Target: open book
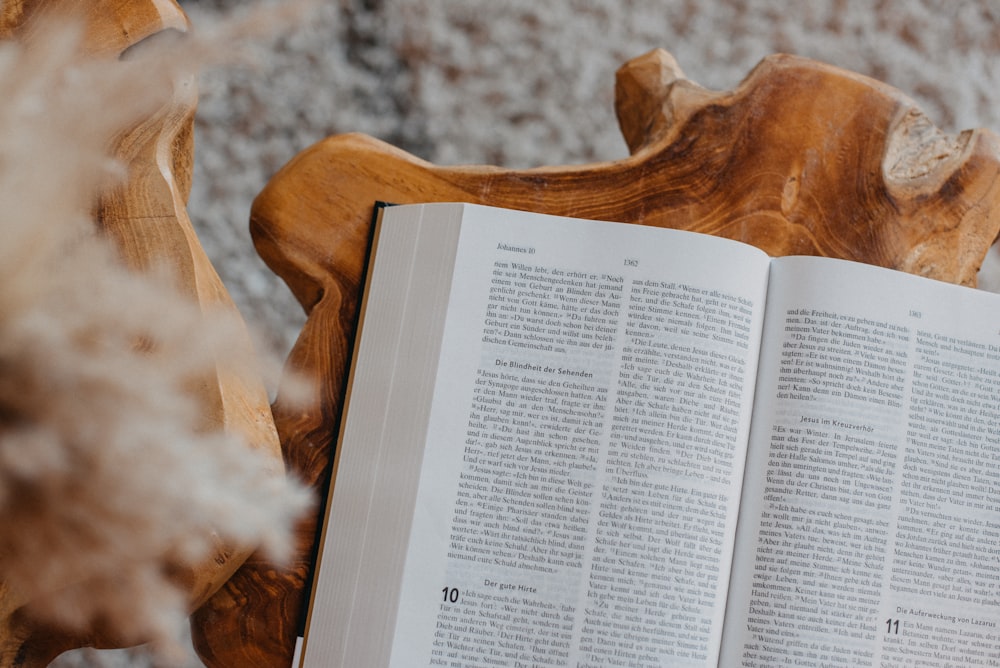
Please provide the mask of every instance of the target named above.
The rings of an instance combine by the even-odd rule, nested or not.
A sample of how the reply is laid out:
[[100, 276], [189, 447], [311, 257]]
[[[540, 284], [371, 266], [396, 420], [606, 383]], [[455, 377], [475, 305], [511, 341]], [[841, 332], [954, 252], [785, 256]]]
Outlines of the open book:
[[770, 258], [754, 247], [705, 235], [631, 225], [565, 219], [458, 203], [386, 208], [378, 224], [304, 648], [304, 666], [809, 666], [996, 665], [1000, 658], [1000, 303], [996, 295], [851, 262], [811, 257]]

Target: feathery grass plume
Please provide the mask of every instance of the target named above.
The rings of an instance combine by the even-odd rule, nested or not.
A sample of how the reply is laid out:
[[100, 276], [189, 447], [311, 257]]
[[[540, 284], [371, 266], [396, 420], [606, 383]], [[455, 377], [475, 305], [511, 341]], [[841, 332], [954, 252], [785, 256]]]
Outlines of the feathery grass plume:
[[153, 640], [169, 651], [187, 614], [185, 595], [170, 575], [214, 554], [220, 539], [261, 546], [279, 560], [291, 549], [288, 529], [309, 502], [306, 492], [275, 469], [281, 467], [230, 433], [206, 430], [202, 410], [190, 389], [220, 368], [244, 369], [255, 361], [239, 357], [229, 344], [235, 323], [201, 309], [162, 280], [127, 269], [91, 219], [91, 208], [102, 190], [124, 174], [107, 153], [114, 137], [166, 102], [171, 92], [163, 88], [177, 66], [191, 67], [192, 59], [217, 60], [232, 56], [211, 46], [263, 23], [259, 16], [166, 52], [147, 48], [126, 61], [80, 58], [81, 29], [67, 24], [38, 25], [29, 48], [13, 42], [0, 44], [0, 275], [0, 583], [34, 615], [68, 628], [83, 629], [97, 620], [123, 638]]

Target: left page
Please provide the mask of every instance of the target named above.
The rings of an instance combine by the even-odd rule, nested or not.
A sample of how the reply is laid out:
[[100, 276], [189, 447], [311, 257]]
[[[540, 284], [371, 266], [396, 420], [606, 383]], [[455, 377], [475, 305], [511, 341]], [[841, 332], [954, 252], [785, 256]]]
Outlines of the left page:
[[[441, 351], [434, 380], [422, 390], [409, 389], [399, 408], [430, 400], [426, 430], [388, 438], [379, 460], [391, 485], [376, 485], [371, 500], [372, 518], [408, 492], [408, 479], [419, 479], [418, 489], [396, 509], [413, 517], [381, 529], [409, 533], [401, 571], [360, 567], [351, 612], [338, 613], [359, 638], [392, 637], [391, 648], [349, 647], [343, 665], [452, 665], [475, 666], [560, 665], [714, 666], [717, 658], [742, 476], [769, 260], [760, 250], [727, 240], [670, 230], [557, 218], [489, 208], [465, 207], [441, 340], [418, 342], [408, 330], [405, 341], [418, 352], [431, 345]], [[342, 603], [321, 601], [317, 594], [306, 648], [329, 628], [316, 610]], [[366, 611], [366, 598], [376, 598], [399, 611], [394, 618]], [[429, 204], [420, 210], [420, 226], [449, 209]], [[405, 418], [389, 406], [387, 419], [397, 431]], [[410, 213], [390, 208], [382, 224]], [[392, 398], [402, 369], [384, 390]], [[420, 286], [410, 283], [411, 299], [419, 303]]]

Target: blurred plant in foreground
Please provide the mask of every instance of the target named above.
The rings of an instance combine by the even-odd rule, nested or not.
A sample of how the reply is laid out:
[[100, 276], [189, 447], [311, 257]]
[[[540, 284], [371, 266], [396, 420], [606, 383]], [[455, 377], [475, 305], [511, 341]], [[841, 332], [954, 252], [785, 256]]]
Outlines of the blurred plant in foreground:
[[229, 373], [255, 373], [255, 361], [230, 343], [243, 325], [223, 313], [206, 312], [171, 286], [170, 267], [142, 274], [126, 268], [91, 216], [100, 193], [125, 177], [123, 169], [108, 153], [115, 137], [167, 102], [175, 69], [213, 58], [211, 44], [227, 44], [217, 35], [184, 45], [151, 46], [124, 60], [79, 57], [82, 31], [72, 25], [45, 23], [27, 47], [15, 42], [0, 43], [0, 318], [0, 599], [26, 603], [27, 614], [70, 629], [84, 629], [97, 622], [124, 638], [150, 640], [168, 654], [188, 613], [187, 595], [177, 575], [214, 555], [222, 542], [259, 546], [278, 561], [291, 550], [289, 527], [310, 502], [304, 489], [284, 477], [280, 463], [255, 449], [235, 434], [208, 428], [194, 388], [224, 368]]

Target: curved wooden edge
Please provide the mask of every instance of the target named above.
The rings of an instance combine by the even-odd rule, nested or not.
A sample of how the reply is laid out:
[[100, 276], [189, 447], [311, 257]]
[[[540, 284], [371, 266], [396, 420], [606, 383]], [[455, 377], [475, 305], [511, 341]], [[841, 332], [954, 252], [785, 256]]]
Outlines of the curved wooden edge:
[[[259, 254], [283, 277], [308, 313], [334, 275], [360, 272], [355, 246], [367, 237], [371, 200], [406, 202], [454, 200], [485, 203], [544, 212], [698, 230], [750, 242], [775, 255], [801, 253], [836, 256], [905, 270], [972, 286], [981, 260], [997, 233], [997, 219], [989, 212], [996, 196], [998, 137], [989, 130], [972, 130], [952, 139], [937, 131], [909, 98], [888, 86], [853, 73], [790, 55], [766, 58], [733, 92], [711, 93], [681, 79], [666, 77], [666, 90], [648, 97], [669, 102], [672, 114], [644, 122], [634, 113], [624, 132], [657, 127], [658, 140], [636, 144], [635, 154], [620, 161], [583, 166], [509, 170], [488, 167], [437, 167], [369, 137], [354, 135], [333, 136], [301, 152], [272, 179], [253, 203], [250, 228]], [[915, 248], [949, 248], [946, 257], [921, 262]], [[657, 115], [662, 105], [640, 100], [634, 106]]]
[[[951, 139], [928, 127], [911, 101], [895, 89], [862, 76], [803, 59], [781, 55], [766, 59], [732, 92], [710, 92], [686, 80], [670, 54], [657, 51], [631, 62], [619, 72], [618, 113], [632, 156], [619, 161], [585, 166], [510, 170], [487, 167], [437, 167], [366, 136], [348, 135], [329, 138], [300, 153], [266, 185], [252, 206], [251, 229], [259, 254], [287, 283], [310, 316], [289, 358], [289, 366], [317, 383], [322, 390], [314, 404], [292, 410], [278, 403], [273, 407], [287, 465], [323, 496], [353, 336], [373, 202], [465, 201], [558, 214], [694, 230], [753, 243], [773, 255], [810, 254], [840, 257], [972, 285], [981, 261], [1000, 229], [1000, 145], [996, 136], [982, 129]], [[215, 662], [209, 665], [284, 666], [289, 659], [299, 600], [308, 578], [316, 521], [299, 526], [299, 556], [293, 568], [278, 572], [250, 561], [230, 580], [218, 605], [201, 622]], [[269, 638], [248, 635], [263, 628], [276, 635]]]
[[[111, 152], [126, 164], [127, 177], [121, 186], [103, 194], [95, 208], [95, 217], [102, 230], [115, 241], [123, 259], [137, 270], [159, 265], [172, 267], [179, 289], [199, 302], [206, 313], [221, 311], [238, 320], [236, 308], [199, 242], [185, 208], [193, 173], [193, 129], [197, 92], [194, 72], [163, 82], [172, 87], [169, 101], [139, 124], [124, 131], [116, 140]], [[82, 21], [83, 31], [81, 58], [119, 58], [136, 46], [167, 31], [186, 32], [190, 28], [187, 16], [174, 0], [8, 0], [0, 10], [0, 38], [18, 39], [30, 46], [36, 42], [44, 49], [45, 21], [52, 19]], [[279, 442], [263, 380], [251, 372], [221, 366], [195, 390], [205, 410], [205, 427], [240, 434], [250, 446], [271, 454], [276, 471], [283, 470]], [[83, 634], [70, 634], [45, 626], [19, 612], [27, 601], [17, 594], [15, 587], [0, 585], [0, 665], [46, 665], [59, 653], [79, 646], [116, 647], [138, 644], [143, 638], [121, 638], [115, 629], [96, 627]], [[192, 611], [211, 597], [253, 551], [253, 546], [218, 542], [217, 551], [192, 570], [173, 571], [173, 577], [188, 591]], [[232, 346], [252, 358], [253, 347], [247, 330], [236, 327]]]
[[68, 20], [80, 22], [84, 32], [83, 42], [87, 55], [115, 57], [147, 38], [167, 30], [186, 32], [191, 28], [188, 17], [174, 0], [6, 0], [0, 9], [0, 39], [16, 38], [29, 42], [37, 36], [38, 27], [48, 20]]
[[[779, 150], [801, 141], [800, 157], [824, 160], [835, 170], [857, 169], [864, 186], [846, 195], [869, 194], [864, 200], [846, 198], [843, 205], [856, 207], [848, 215], [858, 218], [878, 236], [869, 245], [851, 237], [839, 246], [817, 247], [816, 254], [844, 257], [967, 285], [975, 285], [976, 273], [996, 235], [987, 221], [996, 216], [981, 205], [995, 202], [995, 165], [999, 140], [994, 132], [978, 129], [951, 136], [939, 131], [910, 98], [891, 86], [865, 76], [797, 56], [777, 54], [764, 59], [733, 92], [711, 92], [686, 79], [673, 57], [661, 49], [656, 49], [621, 66], [616, 77], [616, 108], [622, 132], [634, 156], [680, 142], [679, 133], [688, 133], [691, 116], [712, 107], [730, 108], [745, 96], [771, 87], [777, 90], [771, 97], [787, 96], [788, 105], [760, 105], [759, 114], [772, 109], [788, 127], [766, 144]], [[792, 198], [800, 195], [806, 163], [792, 164], [786, 188], [782, 190], [784, 216]], [[875, 147], [860, 162], [845, 139], [852, 137]], [[869, 258], [874, 246], [881, 246], [882, 251]], [[756, 137], [747, 138], [758, 146], [765, 145]], [[858, 121], [869, 131], [857, 133]], [[836, 172], [824, 181], [837, 183]], [[833, 220], [828, 227], [841, 226], [842, 220]], [[760, 160], [769, 165], [771, 152]]]

